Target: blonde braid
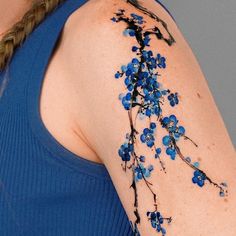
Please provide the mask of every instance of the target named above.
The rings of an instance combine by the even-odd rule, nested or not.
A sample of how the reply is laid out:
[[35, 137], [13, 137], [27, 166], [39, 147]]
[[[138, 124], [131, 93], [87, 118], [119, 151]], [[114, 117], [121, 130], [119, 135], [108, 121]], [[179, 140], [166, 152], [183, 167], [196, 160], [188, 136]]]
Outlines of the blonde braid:
[[36, 1], [32, 3], [32, 7], [25, 13], [21, 20], [16, 23], [8, 30], [7, 31], [3, 37], [0, 42], [0, 71], [5, 69], [8, 64], [10, 61], [14, 52], [15, 48], [19, 46], [23, 43], [26, 38], [40, 22], [42, 22], [45, 17], [57, 7], [60, 3], [66, 1], [64, 0], [42, 0], [40, 1]]

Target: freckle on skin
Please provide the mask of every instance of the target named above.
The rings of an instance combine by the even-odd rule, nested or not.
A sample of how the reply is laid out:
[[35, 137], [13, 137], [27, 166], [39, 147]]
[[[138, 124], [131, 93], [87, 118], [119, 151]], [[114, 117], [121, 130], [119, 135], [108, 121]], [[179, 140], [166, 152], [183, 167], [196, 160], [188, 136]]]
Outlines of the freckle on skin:
[[197, 94], [198, 98], [201, 98], [201, 96], [198, 92]]
[[224, 201], [227, 202], [228, 202], [228, 199], [225, 198]]
[[198, 161], [201, 161], [202, 160], [199, 156], [198, 159]]

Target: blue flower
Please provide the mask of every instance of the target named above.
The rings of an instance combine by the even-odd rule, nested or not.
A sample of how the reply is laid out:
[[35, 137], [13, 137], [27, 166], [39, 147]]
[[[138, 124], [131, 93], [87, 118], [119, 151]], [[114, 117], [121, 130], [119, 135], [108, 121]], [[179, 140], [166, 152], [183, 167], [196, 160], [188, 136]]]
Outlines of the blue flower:
[[139, 166], [134, 167], [135, 176], [135, 180], [136, 182], [142, 179], [144, 175], [145, 179], [146, 178], [150, 177], [152, 171], [154, 170], [153, 165], [150, 165], [146, 168], [144, 167], [142, 163], [140, 163]]
[[138, 20], [143, 19], [143, 17], [134, 13], [129, 14], [133, 17], [133, 18]]
[[128, 77], [126, 77], [124, 81], [125, 84], [128, 90], [131, 91], [133, 90], [134, 86], [130, 78]]
[[144, 127], [143, 132], [140, 136], [140, 140], [144, 143], [146, 143], [147, 146], [151, 148], [154, 144], [155, 139], [153, 135], [154, 133], [153, 129], [145, 128]]
[[157, 62], [157, 66], [160, 68], [166, 68], [166, 58], [161, 56], [160, 53], [158, 53], [156, 58]]
[[194, 162], [193, 165], [198, 168], [199, 168], [199, 164], [200, 166], [199, 162]]
[[178, 123], [178, 121], [175, 115], [171, 115], [168, 117], [164, 117], [162, 120], [162, 127], [166, 127], [168, 130], [173, 132], [174, 131], [175, 131], [177, 123]]
[[131, 106], [131, 93], [130, 92], [126, 94], [122, 99], [122, 104], [125, 110], [130, 110]]
[[114, 22], [116, 22], [116, 18], [114, 17], [113, 17], [110, 19]]
[[170, 93], [172, 94], [168, 95], [168, 99], [170, 103], [171, 106], [173, 107], [179, 103], [178, 94], [179, 93]]
[[138, 48], [137, 46], [133, 46], [132, 49], [133, 52], [135, 52], [139, 49]]
[[151, 39], [149, 35], [146, 35], [144, 38], [144, 45], [146, 46], [150, 46], [149, 43], [149, 42]]
[[147, 212], [147, 216], [151, 218], [148, 218], [151, 220], [151, 224], [154, 229], [156, 229], [157, 232], [161, 232], [163, 236], [164, 235], [166, 234], [166, 231], [164, 227], [162, 227], [163, 222], [164, 224], [164, 219], [160, 213], [161, 212], [155, 211], [153, 212]]
[[126, 72], [127, 68], [127, 66], [126, 65], [122, 65], [121, 68], [121, 70], [124, 74]]
[[166, 150], [166, 154], [170, 156], [172, 160], [175, 160], [176, 154], [176, 152], [175, 148], [168, 147]]
[[150, 117], [152, 113], [151, 110], [152, 109], [147, 108], [145, 112], [146, 116]]
[[118, 70], [116, 74], [115, 75], [116, 80], [117, 79], [121, 77], [121, 74]]
[[144, 22], [143, 17], [138, 15], [134, 13], [129, 14], [133, 17], [133, 21], [134, 20], [139, 24], [143, 24]]
[[155, 129], [156, 127], [156, 123], [152, 122], [150, 124], [150, 129]]
[[164, 127], [168, 130], [170, 134], [172, 134], [175, 140], [178, 141], [180, 137], [184, 135], [185, 133], [185, 128], [182, 126], [177, 126], [178, 122], [178, 120], [175, 115], [171, 115], [168, 117], [164, 117], [161, 122], [162, 123], [162, 127]]
[[192, 181], [193, 183], [199, 185], [197, 186], [202, 187], [204, 184], [205, 179], [206, 181], [206, 175], [199, 170], [195, 170], [194, 173], [194, 177], [193, 175]]
[[162, 141], [165, 146], [169, 146], [171, 143], [171, 137], [168, 135], [167, 135], [163, 137], [162, 140]]
[[125, 143], [121, 145], [118, 151], [119, 156], [122, 158], [122, 161], [130, 161], [131, 155], [130, 153], [134, 150], [133, 144], [127, 143]]
[[185, 134], [185, 128], [182, 126], [178, 126], [180, 127], [177, 127], [173, 133], [175, 140], [179, 140], [179, 138]]
[[135, 30], [131, 29], [127, 28], [129, 29], [125, 29], [123, 32], [123, 35], [126, 36], [131, 36], [131, 37], [135, 36]]
[[141, 155], [140, 155], [139, 159], [141, 162], [145, 162], [145, 156]]

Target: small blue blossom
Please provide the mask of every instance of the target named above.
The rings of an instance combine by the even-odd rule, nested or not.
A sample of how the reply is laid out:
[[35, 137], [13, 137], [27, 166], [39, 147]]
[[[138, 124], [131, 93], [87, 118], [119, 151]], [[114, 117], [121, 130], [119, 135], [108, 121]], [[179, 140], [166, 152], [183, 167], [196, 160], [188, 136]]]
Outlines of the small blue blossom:
[[176, 154], [176, 152], [175, 148], [168, 147], [166, 150], [166, 154], [170, 156], [172, 160], [175, 160]]
[[132, 49], [133, 52], [135, 52], [139, 49], [138, 48], [137, 46], [133, 46]]
[[198, 185], [199, 187], [203, 187], [203, 186], [205, 182], [204, 182], [206, 179], [206, 175], [199, 170], [195, 170], [194, 173], [194, 177], [193, 175], [192, 181], [193, 183]]
[[162, 90], [161, 91], [162, 95], [166, 95], [170, 92], [169, 91], [168, 89], [164, 89]]
[[176, 130], [176, 126], [178, 122], [178, 121], [175, 115], [171, 115], [168, 117], [164, 117], [162, 120], [162, 126], [168, 128], [170, 132], [171, 131], [172, 132]]
[[[220, 197], [225, 197], [226, 195], [224, 188], [227, 188], [228, 186], [226, 182], [223, 182], [220, 184], [222, 188], [221, 188], [219, 193]], [[226, 192], [227, 192], [227, 191], [226, 190]]]
[[141, 162], [145, 162], [145, 156], [141, 155], [140, 155], [139, 159]]
[[127, 68], [127, 66], [126, 65], [122, 65], [121, 68], [121, 70], [124, 74], [126, 72]]
[[115, 75], [116, 80], [117, 79], [121, 77], [121, 73], [119, 72], [118, 71]]
[[132, 15], [130, 16], [134, 18], [133, 19], [137, 21], [138, 24], [143, 24], [143, 22], [144, 24], [143, 17], [138, 15], [134, 13], [129, 14]]
[[154, 133], [153, 129], [145, 128], [144, 127], [143, 132], [140, 136], [140, 140], [144, 143], [146, 143], [147, 146], [151, 148], [154, 144], [155, 139], [153, 133], [154, 135]]
[[224, 191], [220, 191], [219, 193], [220, 197], [224, 197], [225, 195]]
[[159, 117], [161, 115], [162, 111], [162, 109], [158, 106], [160, 105], [157, 105], [153, 107], [154, 114]]
[[162, 141], [165, 146], [169, 146], [171, 143], [171, 137], [168, 135], [167, 135], [163, 137], [162, 140]]
[[154, 229], [156, 229], [157, 232], [161, 232], [163, 236], [164, 235], [166, 234], [166, 231], [164, 227], [162, 226], [164, 222], [164, 219], [160, 213], [161, 212], [155, 211], [153, 212], [147, 212], [147, 216], [151, 218], [148, 218], [151, 220], [151, 224]]
[[115, 17], [112, 17], [111, 19], [113, 22], [117, 22]]
[[177, 126], [178, 120], [175, 115], [171, 115], [168, 117], [164, 117], [161, 122], [162, 123], [162, 127], [164, 127], [168, 130], [170, 134], [172, 134], [175, 140], [178, 141], [180, 137], [184, 135], [185, 133], [185, 128], [182, 126]]
[[150, 117], [152, 113], [151, 110], [152, 109], [147, 108], [145, 112], [146, 116]]
[[118, 151], [119, 156], [122, 158], [122, 161], [130, 161], [131, 155], [130, 153], [134, 150], [133, 144], [127, 143], [125, 143], [121, 145]]
[[118, 99], [121, 100], [122, 100], [122, 99], [124, 95], [124, 93], [121, 93], [118, 95]]
[[127, 93], [122, 99], [122, 104], [125, 110], [130, 110], [131, 106], [131, 99], [130, 101], [131, 97], [131, 93]]
[[199, 168], [199, 164], [200, 166], [199, 162], [194, 162], [193, 165], [198, 168]]
[[173, 133], [175, 140], [179, 140], [179, 138], [185, 134], [185, 128], [182, 126], [178, 126], [180, 127], [177, 127]]
[[151, 39], [149, 35], [146, 35], [144, 38], [144, 45], [146, 46], [150, 46], [149, 43]]
[[146, 178], [150, 177], [152, 171], [154, 170], [153, 165], [150, 165], [146, 168], [144, 167], [142, 163], [140, 163], [139, 166], [134, 167], [135, 176], [135, 180], [136, 182], [144, 178], [142, 177], [144, 176]]
[[150, 124], [150, 129], [155, 129], [156, 127], [156, 123], [152, 122]]
[[131, 29], [127, 28], [129, 29], [125, 29], [123, 32], [124, 37], [125, 36], [129, 36], [134, 37], [135, 35], [135, 30]]
[[173, 107], [179, 103], [178, 94], [179, 93], [170, 93], [172, 94], [168, 95], [168, 99], [171, 106]]
[[161, 56], [160, 53], [158, 53], [156, 59], [158, 63], [157, 64], [158, 67], [161, 68], [166, 68], [166, 58]]

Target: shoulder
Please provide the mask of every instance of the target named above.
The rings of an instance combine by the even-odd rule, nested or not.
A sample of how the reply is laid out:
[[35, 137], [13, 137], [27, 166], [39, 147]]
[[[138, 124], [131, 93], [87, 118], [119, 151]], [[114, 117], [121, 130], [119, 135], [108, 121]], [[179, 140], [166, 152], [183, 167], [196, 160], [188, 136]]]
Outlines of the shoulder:
[[[103, 0], [97, 1], [88, 1], [84, 6], [73, 13], [65, 26], [64, 33], [64, 49], [63, 53], [67, 63], [69, 72], [75, 76], [72, 77], [76, 78], [75, 82], [79, 82], [77, 76], [92, 70], [94, 74], [99, 73], [109, 73], [109, 69], [113, 72], [115, 66], [130, 59], [134, 54], [131, 49], [133, 45], [137, 45], [137, 39], [134, 37], [125, 37], [124, 30], [133, 24], [128, 22], [132, 19], [132, 13], [142, 17], [145, 22], [143, 26], [146, 30], [156, 27], [162, 34], [165, 39], [170, 38], [170, 34], [179, 43], [176, 47], [176, 43], [171, 47], [162, 40], [152, 40], [150, 47], [151, 50], [157, 47], [164, 51], [171, 51], [171, 53], [179, 53], [178, 48], [180, 48], [183, 43], [186, 43], [177, 25], [166, 11], [158, 4], [153, 0], [148, 0], [140, 3], [142, 7], [153, 13], [157, 19], [151, 17], [143, 11], [131, 4], [121, 0], [113, 0], [111, 1]], [[111, 18], [120, 18], [119, 22], [114, 22]], [[123, 15], [117, 15], [121, 13], [120, 9], [123, 10]], [[163, 28], [164, 23], [167, 29]], [[154, 34], [150, 37], [156, 37]]]
[[[75, 113], [75, 119], [80, 120], [83, 128], [87, 130], [91, 129], [90, 124], [86, 121], [91, 118], [97, 121], [100, 128], [99, 132], [107, 132], [104, 126], [111, 122], [110, 125], [114, 124], [114, 120], [125, 113], [119, 105], [118, 95], [128, 89], [127, 93], [132, 92], [129, 88], [129, 82], [134, 84], [135, 80], [130, 82], [130, 71], [126, 71], [129, 66], [131, 70], [135, 70], [134, 65], [136, 60], [141, 68], [150, 70], [153, 62], [161, 64], [164, 60], [165, 68], [154, 68], [158, 71], [159, 79], [163, 85], [175, 94], [178, 93], [181, 105], [174, 109], [181, 116], [184, 122], [195, 128], [195, 132], [200, 127], [206, 140], [209, 138], [203, 130], [208, 129], [207, 126], [211, 124], [211, 120], [217, 120], [215, 127], [220, 127], [224, 136], [228, 138], [227, 133], [203, 73], [197, 60], [193, 52], [175, 23], [165, 10], [158, 4], [151, 0], [147, 0], [142, 6], [147, 9], [148, 13], [124, 1], [115, 0], [111, 1], [100, 0], [88, 2], [81, 11], [76, 12], [68, 25], [65, 40], [65, 67], [70, 75], [71, 88], [75, 90], [77, 101], [74, 103], [78, 106]], [[123, 78], [119, 81], [115, 79], [117, 72], [122, 73], [123, 68], [125, 71]], [[140, 70], [141, 71], [132, 77], [148, 75]], [[116, 127], [118, 133], [123, 124], [121, 121]], [[232, 144], [228, 142], [229, 152], [232, 152]], [[166, 111], [172, 113], [172, 108], [167, 106]], [[134, 47], [138, 48], [142, 48], [142, 53], [138, 50], [134, 51]], [[87, 135], [89, 139], [94, 139], [94, 136]], [[172, 38], [174, 42], [172, 44], [168, 43]], [[120, 109], [120, 113], [115, 113], [116, 109]], [[140, 16], [143, 22], [138, 21]], [[201, 113], [201, 120], [198, 118]], [[207, 109], [208, 113], [204, 113]]]
[[[68, 54], [77, 50], [81, 50], [82, 46], [84, 50], [91, 49], [96, 53], [96, 51], [108, 50], [110, 52], [111, 47], [121, 49], [125, 46], [129, 46], [133, 41], [130, 38], [124, 37], [123, 33], [124, 29], [128, 26], [128, 22], [131, 18], [131, 14], [136, 14], [144, 18], [146, 28], [157, 26], [166, 37], [167, 33], [162, 24], [166, 24], [167, 28], [176, 38], [179, 41], [178, 37], [182, 36], [176, 24], [163, 7], [154, 0], [137, 1], [141, 8], [139, 8], [130, 2], [137, 2], [133, 0], [129, 2], [125, 0], [111, 0], [113, 1], [103, 0], [94, 1], [90, 0], [72, 14], [65, 26], [66, 47]], [[124, 10], [124, 19], [119, 21], [119, 23], [115, 23], [111, 19], [119, 14], [120, 10]], [[145, 10], [150, 12], [158, 19], [155, 19], [145, 12]], [[124, 53], [127, 50], [123, 50]], [[111, 52], [109, 56], [112, 56]], [[133, 42], [135, 42], [134, 38]]]

